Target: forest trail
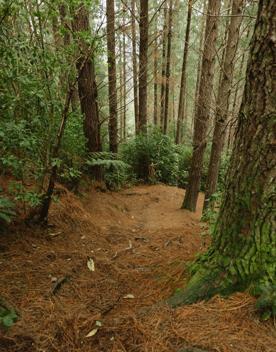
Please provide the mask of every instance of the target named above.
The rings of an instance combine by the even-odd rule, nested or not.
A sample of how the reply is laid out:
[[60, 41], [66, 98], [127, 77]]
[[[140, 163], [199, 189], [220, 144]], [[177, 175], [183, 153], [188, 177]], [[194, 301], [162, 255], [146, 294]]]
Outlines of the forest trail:
[[[0, 237], [0, 252], [1, 272], [0, 279], [1, 295], [20, 312], [20, 319], [8, 332], [0, 331], [0, 351], [11, 352], [74, 352], [166, 352], [195, 351], [242, 352], [276, 352], [276, 334], [273, 322], [260, 323], [254, 308], [254, 299], [246, 294], [237, 294], [228, 299], [215, 297], [210, 301], [172, 310], [163, 303], [166, 298], [185, 283], [187, 262], [191, 261], [197, 253], [205, 248], [207, 239], [202, 234], [200, 219], [203, 198], [201, 194], [198, 212], [194, 214], [180, 209], [184, 191], [177, 188], [163, 185], [147, 186], [142, 185], [116, 192], [100, 192], [92, 189], [80, 199], [60, 186], [61, 201], [53, 205], [49, 220], [54, 226], [46, 230], [19, 227], [14, 229], [14, 233]], [[186, 346], [200, 348], [186, 350]]]

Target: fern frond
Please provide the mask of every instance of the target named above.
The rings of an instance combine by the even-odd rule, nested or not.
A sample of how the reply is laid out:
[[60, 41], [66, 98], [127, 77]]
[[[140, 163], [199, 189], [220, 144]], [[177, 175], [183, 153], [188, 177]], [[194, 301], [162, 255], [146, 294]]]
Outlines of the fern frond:
[[123, 161], [121, 160], [116, 160], [108, 159], [110, 160], [98, 159], [90, 159], [86, 161], [86, 164], [89, 166], [100, 166], [104, 168], [104, 169], [108, 169], [121, 170], [128, 169], [129, 167], [129, 165]]

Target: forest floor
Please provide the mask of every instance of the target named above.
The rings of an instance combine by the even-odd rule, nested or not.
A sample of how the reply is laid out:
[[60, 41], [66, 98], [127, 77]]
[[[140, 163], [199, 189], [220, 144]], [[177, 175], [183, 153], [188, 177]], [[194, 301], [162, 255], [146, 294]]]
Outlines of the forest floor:
[[17, 226], [11, 234], [0, 235], [0, 295], [16, 308], [20, 315], [18, 322], [7, 331], [0, 331], [0, 352], [15, 352], [160, 352], [201, 351], [238, 352], [276, 352], [276, 330], [274, 321], [260, 322], [254, 307], [255, 299], [244, 293], [234, 295], [227, 299], [216, 297], [209, 301], [173, 309], [169, 308], [164, 302], [178, 287], [182, 287], [187, 279], [186, 264], [205, 248], [208, 238], [202, 234], [205, 225], [200, 222], [203, 195], [199, 200], [199, 211], [194, 214], [180, 209], [184, 191], [178, 188], [161, 185], [151, 186], [142, 185], [117, 192], [104, 192], [92, 190], [79, 198], [60, 186], [61, 200], [52, 206], [50, 220], [53, 226], [47, 229]]

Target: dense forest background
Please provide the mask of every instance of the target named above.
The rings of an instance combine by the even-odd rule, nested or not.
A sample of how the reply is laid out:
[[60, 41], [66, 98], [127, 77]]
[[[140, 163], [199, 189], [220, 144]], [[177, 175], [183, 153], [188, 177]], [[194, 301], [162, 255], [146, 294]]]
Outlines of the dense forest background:
[[[217, 38], [213, 38], [211, 80], [207, 89], [210, 94], [198, 100], [204, 42], [209, 40], [205, 36], [207, 1], [152, 1], [148, 4], [146, 24], [141, 23], [144, 19], [139, 3], [132, 1], [108, 2], [109, 10], [106, 17], [107, 8], [105, 2], [95, 1], [91, 5], [77, 2], [4, 2], [1, 6], [1, 126], [1, 174], [13, 175], [17, 181], [10, 184], [10, 192], [16, 194], [16, 199], [25, 202], [27, 207], [40, 204], [52, 167], [57, 167], [55, 179], [76, 190], [83, 174], [91, 175], [91, 167], [98, 165], [105, 169], [104, 174], [94, 176], [103, 178], [110, 187], [118, 187], [126, 183], [141, 180], [186, 186], [192, 153], [194, 122], [197, 107], [202, 106], [210, 112], [209, 122], [205, 132], [199, 132], [206, 147], [202, 169], [202, 180], [201, 189], [205, 190], [216, 112], [221, 104], [226, 115], [224, 131], [224, 149], [215, 152], [221, 160], [218, 191], [221, 187], [233, 142], [235, 127], [243, 90], [249, 43], [252, 35], [256, 13], [255, 1], [237, 2], [221, 2], [221, 15], [217, 19]], [[227, 37], [235, 35], [236, 30], [237, 36], [232, 43], [233, 51], [230, 62], [226, 62], [224, 55], [227, 44]], [[229, 86], [225, 93], [221, 91], [221, 81], [224, 70], [230, 67]], [[230, 34], [230, 11], [237, 11], [243, 15]], [[148, 34], [147, 42], [139, 40], [145, 26]], [[139, 133], [144, 125], [148, 131], [148, 136]]]
[[[42, 241], [36, 248], [49, 248], [44, 239], [54, 240], [66, 232], [70, 239], [60, 243], [59, 250], [72, 246], [80, 267], [84, 256], [89, 272], [95, 272], [94, 248], [87, 254], [84, 250], [94, 242], [106, 252], [100, 257], [102, 268], [96, 282], [109, 282], [112, 269], [116, 275], [116, 284], [126, 285], [127, 280], [120, 277], [114, 261], [136, 253], [132, 242], [139, 241], [146, 246], [150, 237], [156, 243], [147, 247], [146, 257], [152, 272], [163, 265], [160, 276], [171, 269], [171, 258], [178, 253], [184, 254], [185, 269], [179, 269], [178, 284], [166, 280], [166, 298], [157, 284], [158, 299], [174, 308], [214, 297], [218, 294], [226, 296], [243, 290], [259, 298], [254, 302], [263, 320], [275, 319], [276, 311], [276, 272], [275, 173], [275, 23], [276, 3], [272, 0], [106, 0], [88, 1], [5, 0], [0, 2], [0, 231], [7, 242], [9, 234], [25, 233], [29, 231]], [[185, 248], [177, 227], [177, 240], [164, 232], [163, 224], [179, 218], [181, 226], [199, 233], [195, 225], [202, 219], [207, 236], [203, 246], [199, 245], [198, 237], [186, 232], [187, 248]], [[96, 220], [97, 208], [90, 208], [95, 200], [101, 210], [102, 203], [113, 204], [114, 199], [118, 200], [117, 208], [124, 204], [123, 213], [129, 212], [137, 227], [119, 217], [117, 227], [111, 226], [113, 211], [108, 225], [104, 222], [110, 213], [107, 207]], [[20, 315], [4, 301], [0, 294], [0, 323], [6, 327], [12, 326]], [[78, 280], [75, 266], [70, 275], [50, 276], [55, 286], [50, 295], [54, 295], [73, 278]], [[123, 299], [135, 299], [132, 293], [113, 292], [107, 284], [111, 300], [120, 293], [111, 310]], [[178, 200], [182, 195], [180, 213], [166, 213], [173, 199]], [[91, 239], [76, 252], [76, 238], [70, 235], [76, 231], [82, 241], [89, 235]], [[141, 276], [139, 287], [145, 284], [154, 287], [156, 277]], [[104, 315], [110, 312], [103, 304], [104, 299], [101, 295], [95, 311]], [[79, 298], [87, 299], [87, 277], [80, 284]], [[147, 206], [158, 225], [159, 234], [152, 232]], [[116, 246], [120, 238], [127, 239], [130, 246], [122, 249]], [[84, 338], [94, 336], [102, 326], [102, 322], [94, 319], [99, 325]], [[164, 206], [157, 205], [163, 194], [156, 196], [157, 189], [164, 194]], [[133, 269], [121, 261], [125, 275]], [[178, 247], [168, 255], [167, 247], [176, 243]], [[145, 203], [139, 210], [135, 203], [143, 199]], [[121, 199], [134, 195], [133, 203]], [[51, 229], [60, 226], [62, 230], [50, 234]], [[135, 235], [137, 228], [144, 232], [140, 237]], [[157, 260], [155, 251], [160, 251], [163, 257]], [[0, 250], [9, 251], [9, 247], [4, 243]], [[20, 236], [18, 248], [25, 248]], [[191, 245], [192, 258], [185, 251]], [[124, 193], [127, 188], [136, 186], [132, 192]], [[202, 253], [195, 257], [195, 246]], [[7, 266], [7, 274], [16, 270]], [[55, 345], [46, 340], [43, 346]], [[72, 217], [66, 222], [66, 211]], [[111, 258], [107, 254], [117, 249]], [[166, 264], [157, 261], [166, 258]], [[38, 270], [47, 270], [48, 264]], [[147, 199], [151, 191], [155, 196]], [[9, 290], [4, 297], [12, 296]], [[93, 292], [98, 295], [98, 285]]]

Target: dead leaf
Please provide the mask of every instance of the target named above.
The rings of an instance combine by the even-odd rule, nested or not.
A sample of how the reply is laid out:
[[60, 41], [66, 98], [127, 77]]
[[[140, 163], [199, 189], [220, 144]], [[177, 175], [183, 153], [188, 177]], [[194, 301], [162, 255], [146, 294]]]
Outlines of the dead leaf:
[[62, 231], [59, 231], [55, 233], [49, 233], [49, 236], [54, 237], [58, 236], [58, 235], [62, 234]]
[[123, 297], [125, 299], [133, 299], [136, 297], [132, 294], [128, 294]]
[[98, 333], [98, 328], [94, 328], [96, 329], [93, 329], [85, 336], [86, 338], [91, 337], [95, 335], [96, 335], [97, 331]]
[[92, 258], [88, 258], [87, 262], [87, 266], [90, 271], [95, 271], [95, 266], [94, 262]]

